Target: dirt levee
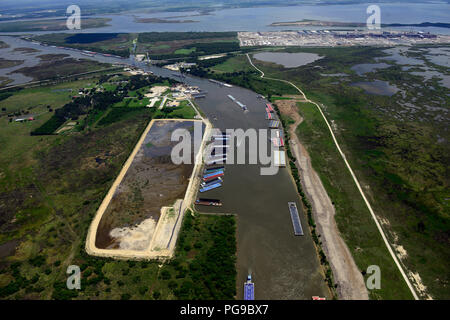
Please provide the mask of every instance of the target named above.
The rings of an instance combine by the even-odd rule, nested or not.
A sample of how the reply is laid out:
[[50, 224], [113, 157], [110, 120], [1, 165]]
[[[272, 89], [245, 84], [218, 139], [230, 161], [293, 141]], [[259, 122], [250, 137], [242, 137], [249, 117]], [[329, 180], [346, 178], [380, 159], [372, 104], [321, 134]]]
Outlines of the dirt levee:
[[186, 129], [191, 131], [194, 125], [192, 121], [157, 121], [152, 126], [126, 174], [114, 194], [99, 224], [96, 237], [96, 247], [103, 249], [118, 249], [143, 250], [148, 247], [160, 217], [160, 211], [163, 206], [172, 206], [177, 199], [183, 198], [194, 166], [190, 164], [175, 165], [171, 159], [171, 152], [174, 145], [179, 142], [171, 142], [171, 136], [173, 131], [180, 128]]

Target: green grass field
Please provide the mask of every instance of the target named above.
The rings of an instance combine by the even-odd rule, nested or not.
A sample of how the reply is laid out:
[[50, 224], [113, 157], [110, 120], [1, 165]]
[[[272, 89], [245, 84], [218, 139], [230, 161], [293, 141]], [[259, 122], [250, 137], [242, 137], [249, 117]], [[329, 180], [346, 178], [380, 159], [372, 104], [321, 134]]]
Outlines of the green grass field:
[[155, 116], [155, 118], [175, 118], [192, 119], [195, 117], [196, 113], [194, 109], [192, 107], [188, 102], [187, 100], [183, 100], [185, 101], [181, 101], [179, 106], [177, 107], [170, 107], [166, 106], [161, 110], [156, 111]]
[[4, 115], [16, 112], [19, 110], [35, 113], [39, 113], [46, 110], [41, 108], [49, 105], [55, 108], [60, 107], [71, 100], [73, 96], [77, 95], [80, 88], [89, 87], [89, 85], [95, 84], [98, 80], [83, 80], [63, 83], [49, 87], [41, 87], [24, 89], [5, 100], [0, 101], [0, 108], [6, 108], [6, 111], [0, 111], [0, 115]]
[[196, 49], [194, 46], [193, 48], [185, 49], [179, 49], [174, 52], [174, 54], [180, 54], [187, 55], [196, 51]]
[[140, 100], [137, 98], [129, 98], [122, 100], [122, 101], [115, 104], [114, 105], [113, 107], [144, 107], [148, 105], [149, 103], [149, 98], [143, 98]]
[[254, 70], [248, 63], [247, 57], [243, 55], [239, 55], [231, 58], [226, 61], [211, 68], [214, 72], [219, 73], [229, 73], [243, 71], [252, 71]]

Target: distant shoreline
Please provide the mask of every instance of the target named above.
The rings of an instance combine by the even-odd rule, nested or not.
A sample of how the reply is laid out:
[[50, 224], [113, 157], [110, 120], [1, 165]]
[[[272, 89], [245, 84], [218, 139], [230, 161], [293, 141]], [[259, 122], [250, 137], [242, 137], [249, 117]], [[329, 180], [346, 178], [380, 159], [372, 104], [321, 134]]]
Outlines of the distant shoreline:
[[[273, 27], [286, 26], [309, 26], [332, 27], [358, 27], [356, 28], [362, 27], [366, 27], [366, 23], [352, 22], [338, 22], [332, 21], [310, 20], [305, 20], [298, 21], [282, 22], [275, 22], [269, 25]], [[385, 24], [381, 24], [381, 27], [431, 27], [450, 28], [450, 23], [444, 23], [438, 22], [434, 23], [428, 22], [422, 22], [424, 23], [412, 24], [403, 24], [399, 23]]]
[[135, 22], [140, 23], [195, 23], [200, 21], [192, 20], [173, 20], [157, 18], [136, 18], [135, 16], [134, 20]]
[[[68, 30], [66, 23], [68, 19], [64, 18], [60, 18], [56, 19], [44, 19], [34, 20], [18, 21], [0, 22], [0, 32], [24, 32], [55, 31], [59, 31]], [[98, 28], [109, 26], [110, 18], [84, 18], [81, 22], [81, 26], [83, 29]]]

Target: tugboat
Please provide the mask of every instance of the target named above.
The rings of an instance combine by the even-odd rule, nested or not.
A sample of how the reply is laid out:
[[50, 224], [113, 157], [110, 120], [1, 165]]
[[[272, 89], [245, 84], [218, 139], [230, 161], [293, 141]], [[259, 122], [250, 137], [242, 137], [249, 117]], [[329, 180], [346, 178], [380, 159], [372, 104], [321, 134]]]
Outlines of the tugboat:
[[252, 277], [250, 273], [247, 278], [247, 280], [244, 284], [244, 300], [254, 300], [254, 284], [252, 281]]

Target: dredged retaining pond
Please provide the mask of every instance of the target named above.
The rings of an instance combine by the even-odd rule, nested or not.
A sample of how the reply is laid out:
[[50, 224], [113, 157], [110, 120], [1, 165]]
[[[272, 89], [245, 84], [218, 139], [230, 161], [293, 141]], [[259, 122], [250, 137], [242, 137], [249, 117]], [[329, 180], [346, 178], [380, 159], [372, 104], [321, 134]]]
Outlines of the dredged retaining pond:
[[175, 165], [171, 159], [172, 147], [177, 143], [171, 141], [171, 133], [178, 129], [193, 130], [193, 121], [155, 121], [126, 174], [114, 194], [102, 217], [97, 231], [96, 246], [102, 249], [110, 249], [145, 250], [149, 245], [160, 216], [161, 207], [173, 205], [176, 200], [183, 198], [192, 172], [194, 160], [190, 159], [192, 164], [185, 164]]

